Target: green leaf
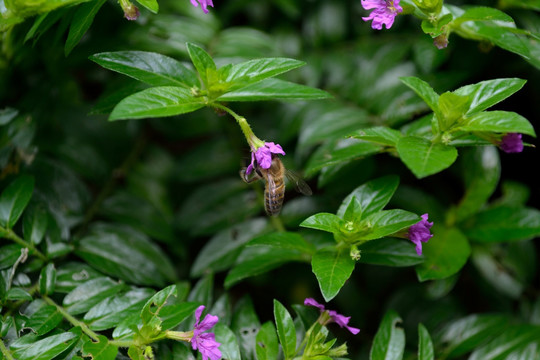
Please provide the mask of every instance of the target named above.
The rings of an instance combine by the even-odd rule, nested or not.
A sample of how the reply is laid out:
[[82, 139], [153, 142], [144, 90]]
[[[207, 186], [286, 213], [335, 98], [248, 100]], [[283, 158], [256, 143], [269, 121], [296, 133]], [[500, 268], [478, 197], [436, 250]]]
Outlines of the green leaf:
[[157, 326], [161, 324], [161, 320], [159, 317], [161, 309], [163, 308], [171, 296], [177, 297], [177, 290], [176, 285], [171, 285], [161, 290], [149, 299], [144, 306], [142, 310], [140, 315], [144, 325]]
[[146, 8], [150, 11], [155, 14], [157, 14], [159, 10], [159, 6], [157, 0], [136, 0], [137, 2]]
[[356, 197], [361, 209], [361, 218], [364, 219], [368, 216], [381, 210], [388, 204], [399, 184], [399, 178], [396, 176], [387, 176], [369, 181], [353, 190], [343, 201], [337, 213], [338, 217], [343, 217], [352, 197]]
[[161, 326], [162, 330], [166, 330], [171, 329], [177, 326], [194, 313], [194, 312], [200, 305], [199, 303], [191, 302], [182, 302], [184, 303], [177, 304], [165, 305], [159, 312], [159, 317], [162, 321]]
[[64, 53], [66, 57], [67, 57], [90, 27], [97, 13], [106, 1], [107, 0], [99, 0], [95, 1], [91, 1], [81, 5], [76, 10], [71, 23], [67, 39], [65, 44]]
[[109, 344], [108, 338], [102, 335], [98, 335], [99, 342], [95, 342], [91, 339], [89, 337], [85, 337], [82, 347], [82, 355], [85, 357], [91, 357], [92, 360], [112, 360], [116, 358], [118, 351], [118, 347], [113, 345]]
[[488, 7], [472, 7], [467, 9], [466, 9], [464, 13], [453, 21], [454, 24], [458, 25], [466, 21], [489, 21], [494, 20], [513, 23], [513, 20], [510, 16], [503, 12], [494, 8]]
[[78, 336], [72, 332], [65, 332], [59, 334], [47, 337], [35, 342], [25, 343], [22, 339], [26, 337], [20, 337], [17, 342], [12, 343], [10, 347], [14, 358], [18, 360], [50, 360], [70, 347], [78, 338]]
[[322, 90], [278, 79], [269, 78], [258, 82], [224, 94], [218, 97], [217, 101], [231, 102], [238, 101], [253, 101], [276, 100], [308, 100], [327, 99], [332, 97], [330, 94]]
[[220, 322], [218, 322], [212, 331], [215, 333], [215, 338], [217, 342], [221, 344], [219, 348], [222, 354], [223, 359], [237, 360], [241, 360], [240, 351], [237, 339], [233, 331], [231, 330], [225, 325]]
[[333, 214], [327, 213], [318, 213], [308, 218], [301, 223], [300, 226], [303, 227], [325, 231], [335, 233], [339, 232], [341, 227], [342, 227], [343, 221], [341, 218]]
[[63, 305], [70, 314], [74, 315], [86, 312], [95, 305], [104, 299], [122, 290], [125, 286], [124, 284], [115, 282], [109, 278], [103, 277], [99, 277], [88, 281], [78, 286], [64, 297], [63, 301]]
[[266, 246], [278, 248], [291, 250], [295, 250], [305, 254], [312, 255], [315, 251], [315, 247], [310, 243], [305, 240], [300, 234], [291, 232], [274, 232], [269, 234], [263, 235], [255, 238], [248, 243], [248, 246]]
[[439, 96], [428, 83], [416, 77], [403, 77], [399, 79], [403, 82], [403, 83], [414, 91], [427, 104], [434, 113], [439, 114]]
[[405, 335], [404, 331], [401, 327], [402, 320], [396, 312], [389, 310], [384, 316], [382, 320], [373, 342], [370, 354], [370, 360], [402, 360], [405, 346]]
[[294, 323], [291, 316], [285, 307], [278, 301], [274, 299], [274, 314], [278, 337], [281, 344], [285, 359], [292, 359], [296, 352], [296, 332], [295, 328]]
[[232, 65], [225, 80], [226, 82], [231, 84], [230, 89], [237, 89], [245, 86], [286, 72], [305, 65], [305, 62], [293, 59], [285, 58], [265, 58], [261, 59], [257, 59], [244, 62], [234, 65]]
[[48, 221], [49, 218], [46, 210], [41, 206], [30, 206], [25, 213], [23, 220], [23, 230], [24, 240], [30, 243], [35, 244], [39, 244], [43, 238], [47, 229]]
[[469, 358], [471, 360], [501, 360], [506, 359], [506, 356], [512, 352], [525, 346], [532, 342], [536, 342], [540, 337], [540, 326], [527, 324], [522, 324], [518, 325], [509, 325], [502, 334], [490, 339], [489, 343], [473, 351]]
[[120, 51], [116, 52], [105, 52], [92, 55], [90, 59], [105, 68], [128, 76], [145, 83], [154, 86], [174, 86], [183, 87], [187, 89], [201, 86], [196, 73], [187, 67], [182, 63], [170, 57], [156, 53], [140, 51]]
[[423, 324], [420, 323], [418, 326], [418, 334], [419, 338], [418, 349], [418, 360], [435, 360], [434, 353], [433, 344], [430, 335], [428, 331]]
[[6, 294], [6, 299], [14, 301], [19, 300], [31, 301], [33, 299], [32, 295], [22, 288], [16, 287], [8, 290]]
[[153, 243], [144, 235], [130, 228], [104, 224], [95, 226], [90, 235], [81, 240], [75, 253], [98, 270], [135, 284], [164, 286], [167, 281], [175, 280], [175, 271], [170, 261], [160, 248]]
[[425, 258], [425, 262], [416, 267], [417, 276], [420, 281], [439, 279], [444, 279], [458, 272], [465, 264], [470, 256], [471, 250], [467, 238], [456, 228], [449, 228], [439, 227], [436, 223], [432, 229], [433, 237], [425, 244], [423, 244], [423, 254]]
[[25, 323], [24, 326], [26, 328], [30, 328], [36, 335], [40, 336], [44, 335], [54, 329], [63, 320], [63, 316], [54, 305], [45, 305], [40, 308], [33, 314], [30, 317]]
[[368, 141], [387, 146], [391, 146], [395, 147], [397, 143], [402, 136], [401, 132], [397, 130], [381, 126], [358, 130], [350, 135], [350, 136], [357, 139]]
[[278, 339], [276, 333], [276, 329], [274, 325], [270, 322], [265, 322], [261, 327], [256, 337], [256, 355], [258, 360], [275, 360], [278, 356], [279, 350]]
[[397, 147], [398, 153], [401, 159], [405, 164], [413, 173], [416, 177], [420, 179], [444, 170], [454, 163], [458, 155], [455, 147], [437, 143], [433, 143], [427, 139], [411, 136], [400, 138]]
[[211, 85], [210, 80], [217, 70], [216, 66], [213, 60], [208, 53], [204, 51], [201, 47], [191, 43], [186, 43], [187, 50], [190, 57], [203, 83], [208, 90]]
[[510, 96], [521, 89], [527, 81], [516, 78], [504, 78], [502, 79], [498, 79], [483, 81], [476, 84], [468, 85], [462, 87], [454, 91], [455, 94], [465, 96], [472, 98], [467, 114], [471, 114], [482, 111], [496, 104]]
[[161, 117], [171, 116], [183, 114], [195, 111], [205, 106], [206, 100], [202, 97], [195, 97], [190, 90], [180, 87], [164, 86], [147, 89], [136, 93], [125, 98], [116, 105], [109, 118], [110, 121], [126, 119], [135, 119]]
[[16, 244], [10, 244], [0, 248], [0, 270], [11, 267], [14, 265], [22, 254], [21, 251], [23, 249], [20, 245]]
[[56, 284], [56, 271], [55, 267], [53, 263], [49, 263], [46, 267], [42, 268], [39, 279], [39, 290], [40, 294], [45, 295], [49, 295], [54, 293]]
[[34, 177], [24, 175], [17, 178], [6, 187], [0, 196], [0, 226], [10, 228], [12, 228], [22, 214], [32, 196], [34, 185]]
[[413, 244], [403, 239], [387, 238], [383, 238], [376, 241], [369, 241], [358, 247], [361, 253], [360, 263], [365, 263], [369, 264], [400, 267], [417, 265], [424, 261], [424, 257], [417, 254]]
[[361, 240], [371, 240], [380, 238], [391, 235], [414, 224], [419, 222], [421, 219], [418, 215], [401, 209], [395, 209], [391, 210], [382, 210], [369, 216], [362, 221], [370, 225], [370, 227], [366, 234], [361, 233]]
[[474, 241], [487, 243], [515, 241], [529, 239], [534, 237], [540, 235], [540, 211], [533, 208], [526, 208], [510, 206], [500, 206], [491, 208], [478, 213], [464, 222], [462, 226], [463, 231], [467, 237]]
[[503, 111], [485, 111], [473, 115], [466, 119], [465, 120], [465, 124], [458, 127], [457, 128], [464, 131], [488, 131], [505, 133], [510, 132], [515, 132], [535, 136], [535, 132], [533, 127], [527, 119], [516, 113]]
[[312, 262], [312, 271], [316, 276], [323, 296], [326, 302], [328, 302], [336, 296], [354, 270], [355, 264], [354, 260], [351, 259], [349, 252], [343, 249], [337, 251], [324, 249], [318, 251], [313, 255]]
[[465, 114], [469, 107], [470, 98], [467, 96], [461, 96], [451, 92], [446, 92], [441, 94], [439, 98], [439, 106], [440, 112], [438, 117], [439, 131], [445, 131], [453, 127], [456, 122]]
[[240, 301], [235, 305], [232, 318], [231, 327], [239, 341], [241, 358], [244, 359], [255, 358], [256, 339], [256, 335], [259, 330], [261, 325], [254, 308], [253, 302], [250, 297], [246, 295], [240, 299]]

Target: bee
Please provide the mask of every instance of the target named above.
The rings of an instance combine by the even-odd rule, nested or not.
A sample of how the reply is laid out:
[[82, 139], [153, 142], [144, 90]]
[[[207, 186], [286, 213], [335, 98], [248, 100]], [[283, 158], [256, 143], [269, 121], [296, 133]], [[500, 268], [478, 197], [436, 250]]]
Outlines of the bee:
[[281, 211], [284, 199], [285, 189], [285, 184], [284, 180], [285, 176], [293, 183], [295, 184], [295, 189], [305, 195], [312, 195], [312, 189], [299, 176], [285, 168], [282, 162], [277, 155], [272, 154], [272, 161], [271, 166], [267, 169], [260, 168], [257, 164], [255, 164], [253, 174], [255, 175], [247, 175], [245, 169], [241, 169], [240, 176], [247, 184], [262, 178], [265, 182], [265, 190], [264, 194], [265, 210], [268, 216], [277, 216]]

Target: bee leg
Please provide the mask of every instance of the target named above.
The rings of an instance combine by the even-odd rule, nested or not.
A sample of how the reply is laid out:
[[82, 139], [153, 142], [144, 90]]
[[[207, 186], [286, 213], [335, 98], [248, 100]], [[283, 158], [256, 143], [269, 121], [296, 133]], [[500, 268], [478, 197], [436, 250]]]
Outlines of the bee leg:
[[249, 183], [248, 184], [260, 179], [261, 177], [258, 171], [250, 175], [246, 174], [246, 170], [245, 168], [241, 170], [240, 170], [239, 174], [243, 181], [247, 183]]

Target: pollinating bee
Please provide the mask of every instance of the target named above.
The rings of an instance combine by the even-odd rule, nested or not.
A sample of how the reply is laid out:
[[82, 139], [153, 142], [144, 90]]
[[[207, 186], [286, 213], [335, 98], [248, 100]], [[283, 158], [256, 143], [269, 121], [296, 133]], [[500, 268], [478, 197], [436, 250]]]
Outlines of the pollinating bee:
[[285, 175], [293, 183], [295, 184], [295, 189], [301, 193], [308, 196], [312, 194], [312, 191], [308, 185], [297, 175], [291, 172], [285, 168], [282, 162], [277, 155], [273, 154], [271, 156], [271, 164], [269, 168], [265, 169], [261, 167], [255, 162], [253, 169], [254, 170], [251, 175], [246, 172], [246, 169], [241, 170], [240, 175], [243, 180], [248, 183], [261, 179], [265, 181], [264, 201], [266, 214], [270, 216], [277, 216], [280, 212], [283, 204], [285, 191]]

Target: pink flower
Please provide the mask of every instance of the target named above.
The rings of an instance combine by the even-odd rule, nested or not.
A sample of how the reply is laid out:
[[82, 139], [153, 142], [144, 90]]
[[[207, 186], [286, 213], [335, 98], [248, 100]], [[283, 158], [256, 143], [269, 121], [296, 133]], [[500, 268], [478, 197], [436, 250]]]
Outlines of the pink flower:
[[264, 169], [270, 168], [272, 161], [272, 154], [278, 154], [285, 155], [284, 151], [280, 145], [273, 142], [265, 142], [265, 145], [258, 148], [255, 153], [251, 152], [251, 162], [246, 171], [247, 176], [252, 172], [255, 167], [255, 159], [258, 166]]
[[502, 150], [507, 153], [517, 153], [522, 152], [524, 147], [523, 145], [522, 138], [522, 134], [516, 133], [506, 133], [508, 134], [504, 135], [499, 145]]
[[416, 251], [418, 255], [422, 255], [422, 242], [426, 242], [434, 235], [430, 233], [430, 229], [434, 222], [428, 222], [428, 213], [421, 215], [422, 220], [419, 222], [413, 225], [409, 228], [407, 236], [416, 246]]
[[214, 6], [212, 0], [190, 0], [193, 6], [198, 7], [199, 2], [200, 3], [202, 9], [205, 14], [209, 12], [208, 8], [207, 10], [207, 6], [215, 7]]
[[203, 304], [197, 308], [195, 313], [196, 319], [195, 327], [193, 331], [193, 337], [191, 338], [192, 348], [199, 351], [201, 353], [203, 360], [220, 360], [222, 355], [218, 348], [221, 344], [215, 341], [215, 333], [205, 333], [205, 331], [209, 330], [218, 322], [219, 318], [213, 315], [207, 314], [201, 323], [199, 323], [201, 315], [205, 307]]
[[361, 0], [361, 3], [364, 9], [368, 10], [370, 9], [374, 9], [368, 17], [361, 18], [365, 21], [373, 20], [371, 25], [373, 29], [381, 30], [384, 23], [387, 29], [390, 29], [394, 22], [394, 20], [398, 13], [400, 13], [404, 10], [399, 5], [400, 0]]
[[359, 333], [360, 329], [348, 326], [349, 321], [351, 317], [346, 317], [340, 314], [333, 310], [326, 310], [324, 305], [320, 304], [312, 298], [306, 298], [303, 305], [309, 306], [313, 306], [317, 308], [322, 312], [327, 311], [332, 321], [338, 324], [340, 327], [345, 328], [355, 335]]

